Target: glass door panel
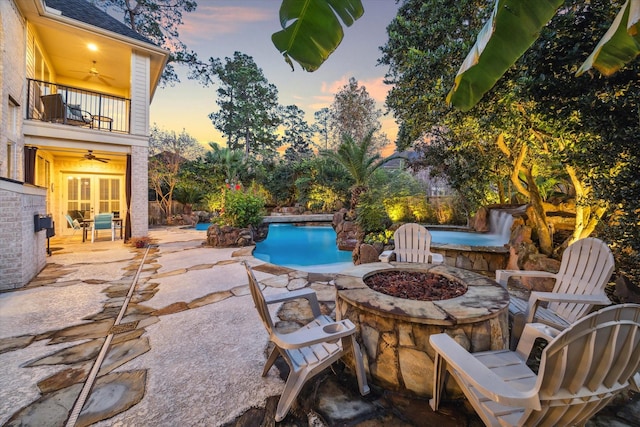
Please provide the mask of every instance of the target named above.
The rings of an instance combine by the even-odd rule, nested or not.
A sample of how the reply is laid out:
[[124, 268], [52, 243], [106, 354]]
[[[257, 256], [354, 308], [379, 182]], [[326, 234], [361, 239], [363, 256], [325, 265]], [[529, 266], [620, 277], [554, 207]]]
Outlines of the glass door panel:
[[120, 178], [99, 178], [99, 213], [113, 213], [115, 214], [120, 212]]
[[63, 216], [67, 214], [80, 221], [83, 219], [92, 219], [96, 213], [113, 213], [115, 217], [120, 215], [124, 200], [121, 200], [123, 178], [119, 177], [100, 175], [89, 175], [63, 174], [66, 188], [62, 195], [61, 206], [63, 206], [62, 219], [62, 223], [68, 225], [62, 230], [70, 234], [72, 230]]
[[81, 216], [84, 218], [90, 218], [91, 214], [91, 178], [87, 177], [67, 177], [67, 210], [66, 214], [70, 215], [74, 218]]

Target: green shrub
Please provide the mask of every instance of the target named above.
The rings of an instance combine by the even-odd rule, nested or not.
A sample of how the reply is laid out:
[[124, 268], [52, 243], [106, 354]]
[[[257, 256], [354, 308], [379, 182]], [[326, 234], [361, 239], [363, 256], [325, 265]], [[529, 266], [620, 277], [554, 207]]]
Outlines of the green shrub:
[[265, 212], [265, 203], [262, 197], [240, 190], [223, 190], [223, 197], [224, 205], [219, 209], [220, 215], [213, 220], [220, 225], [226, 225], [241, 228], [245, 228], [250, 225], [257, 227], [262, 223]]
[[383, 231], [391, 225], [391, 221], [383, 204], [379, 202], [378, 197], [372, 192], [366, 192], [361, 198], [356, 211], [356, 222], [364, 234]]
[[416, 222], [423, 223], [430, 223], [432, 218], [435, 216], [433, 207], [429, 203], [424, 196], [412, 196], [408, 197], [408, 202], [409, 208], [413, 217]]
[[225, 190], [207, 194], [204, 198], [204, 202], [209, 212], [220, 214], [223, 208], [224, 204], [224, 200]]
[[376, 232], [367, 234], [364, 239], [364, 243], [373, 244], [379, 242], [383, 244], [383, 245], [387, 245], [392, 238], [393, 238], [394, 232], [390, 230], [386, 230], [381, 232]]
[[408, 203], [408, 199], [405, 195], [400, 197], [394, 197], [388, 198], [383, 200], [383, 206], [391, 220], [394, 222], [415, 222], [411, 209]]
[[310, 188], [308, 195], [307, 208], [314, 212], [330, 212], [338, 209], [338, 208], [341, 203], [339, 194], [330, 187], [319, 184], [313, 184]]

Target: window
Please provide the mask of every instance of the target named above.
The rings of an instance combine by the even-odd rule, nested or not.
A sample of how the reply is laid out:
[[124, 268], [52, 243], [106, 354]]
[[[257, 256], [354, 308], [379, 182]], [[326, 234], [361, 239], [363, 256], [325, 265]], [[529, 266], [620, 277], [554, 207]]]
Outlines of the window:
[[42, 187], [49, 188], [50, 186], [50, 165], [49, 161], [43, 158], [42, 156], [38, 155], [36, 161], [36, 177], [35, 184]]
[[17, 153], [18, 128], [19, 104], [13, 97], [9, 96], [8, 99], [8, 119], [6, 132], [7, 138], [6, 167], [6, 177], [12, 179], [17, 179], [16, 157]]
[[12, 178], [13, 180], [14, 167], [14, 163], [13, 159], [14, 153], [14, 145], [11, 141], [7, 141], [7, 153], [6, 162], [7, 168], [6, 177], [8, 178]]

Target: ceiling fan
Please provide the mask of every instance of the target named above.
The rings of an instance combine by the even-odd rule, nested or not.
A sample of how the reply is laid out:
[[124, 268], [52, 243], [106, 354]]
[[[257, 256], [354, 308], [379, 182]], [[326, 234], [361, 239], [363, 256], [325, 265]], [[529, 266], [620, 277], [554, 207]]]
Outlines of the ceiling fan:
[[101, 74], [98, 70], [96, 66], [97, 62], [92, 60], [92, 66], [87, 70], [89, 71], [84, 71], [72, 70], [72, 72], [77, 73], [84, 73], [88, 74], [81, 80], [86, 81], [96, 78], [105, 85], [110, 86], [109, 80], [115, 80], [115, 78]]
[[92, 150], [88, 150], [88, 151], [85, 155], [84, 153], [84, 158], [81, 160], [95, 160], [100, 162], [107, 163], [111, 159], [98, 157], [94, 155]]

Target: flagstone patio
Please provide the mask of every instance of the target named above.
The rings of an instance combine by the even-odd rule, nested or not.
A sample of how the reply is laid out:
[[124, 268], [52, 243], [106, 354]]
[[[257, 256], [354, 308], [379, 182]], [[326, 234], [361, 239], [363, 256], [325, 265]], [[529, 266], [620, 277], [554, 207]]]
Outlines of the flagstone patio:
[[[260, 377], [269, 341], [251, 302], [242, 261], [249, 261], [268, 294], [310, 286], [317, 292], [325, 313], [335, 312], [334, 274], [305, 273], [264, 263], [251, 257], [251, 248], [221, 249], [203, 247], [204, 233], [180, 228], [158, 228], [149, 233], [156, 243], [149, 249], [135, 249], [117, 242], [81, 243], [81, 238], [53, 238], [51, 244], [53, 251], [46, 268], [24, 289], [0, 293], [0, 424], [5, 425], [101, 425], [199, 425], [236, 426], [271, 425], [287, 368], [282, 362], [265, 377]], [[447, 402], [440, 413], [432, 413], [425, 400], [386, 391], [374, 386], [370, 396], [360, 397], [352, 376], [343, 365], [337, 365], [307, 384], [292, 410], [280, 425], [417, 426], [438, 424], [442, 426], [483, 425], [462, 399]], [[588, 425], [639, 426], [640, 396], [629, 391], [593, 419]], [[281, 328], [293, 327], [310, 316], [307, 306], [296, 302], [277, 307]]]

